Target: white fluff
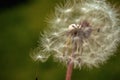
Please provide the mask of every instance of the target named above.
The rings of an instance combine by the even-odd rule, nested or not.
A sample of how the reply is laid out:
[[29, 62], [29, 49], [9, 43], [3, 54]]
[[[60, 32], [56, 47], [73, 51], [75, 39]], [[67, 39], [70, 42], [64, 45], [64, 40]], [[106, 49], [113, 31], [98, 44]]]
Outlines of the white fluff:
[[[83, 66], [87, 66], [90, 68], [94, 67], [98, 67], [100, 63], [104, 63], [109, 57], [109, 56], [113, 55], [114, 52], [119, 41], [120, 30], [119, 23], [118, 14], [115, 9], [114, 9], [103, 0], [71, 0], [73, 1], [68, 0], [64, 6], [62, 5], [56, 7], [54, 17], [50, 18], [48, 23], [50, 24], [50, 28], [48, 32], [45, 32], [40, 40], [40, 43], [41, 45], [37, 47], [43, 46], [40, 48], [38, 52], [36, 52], [38, 56], [37, 57], [34, 53], [33, 58], [43, 61], [46, 61], [49, 55], [50, 57], [50, 55], [54, 56], [55, 60], [59, 61], [62, 63], [67, 64], [68, 60], [71, 59], [74, 63], [74, 67], [80, 68]], [[82, 48], [83, 48], [82, 54], [76, 52], [76, 57], [71, 57], [72, 51], [70, 51], [71, 49], [71, 44], [68, 45], [66, 42], [69, 42], [68, 36], [66, 34], [67, 31], [75, 29], [71, 26], [78, 26], [75, 24], [78, 24], [84, 20], [89, 22], [91, 26], [94, 31], [92, 32], [90, 37], [88, 39], [84, 40]], [[100, 30], [98, 33], [97, 30], [100, 29]], [[41, 57], [43, 56], [44, 58]], [[44, 59], [46, 60], [41, 60]]]

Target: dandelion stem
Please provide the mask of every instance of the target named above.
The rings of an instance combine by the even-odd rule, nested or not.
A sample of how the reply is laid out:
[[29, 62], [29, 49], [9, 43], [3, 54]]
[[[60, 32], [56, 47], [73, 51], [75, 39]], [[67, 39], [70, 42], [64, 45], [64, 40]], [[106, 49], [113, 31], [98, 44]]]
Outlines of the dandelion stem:
[[67, 69], [66, 76], [66, 80], [71, 80], [72, 73], [73, 67], [73, 62], [70, 61], [68, 64]]

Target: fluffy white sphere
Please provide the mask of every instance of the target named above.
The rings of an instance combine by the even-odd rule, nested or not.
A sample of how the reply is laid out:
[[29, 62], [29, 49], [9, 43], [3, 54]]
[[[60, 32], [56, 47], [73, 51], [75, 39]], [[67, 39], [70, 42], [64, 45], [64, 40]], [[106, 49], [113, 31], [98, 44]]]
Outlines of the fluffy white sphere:
[[[39, 57], [35, 57], [39, 60], [46, 61], [41, 59], [47, 59], [51, 54], [55, 59], [55, 60], [59, 61], [62, 63], [67, 64], [70, 59], [74, 64], [75, 69], [76, 67], [80, 68], [83, 66], [87, 66], [90, 68], [94, 66], [94, 67], [98, 67], [100, 63], [102, 63], [106, 61], [109, 57], [109, 56], [113, 55], [113, 54], [120, 39], [120, 30], [119, 23], [118, 14], [115, 9], [113, 9], [110, 5], [105, 2], [105, 0], [69, 0], [63, 5], [58, 6], [55, 8], [55, 12], [54, 17], [50, 18], [49, 21], [50, 27], [49, 31], [44, 33], [42, 39], [41, 37], [40, 43], [42, 47], [37, 53], [38, 54], [39, 52]], [[41, 57], [43, 56], [44, 58]]]

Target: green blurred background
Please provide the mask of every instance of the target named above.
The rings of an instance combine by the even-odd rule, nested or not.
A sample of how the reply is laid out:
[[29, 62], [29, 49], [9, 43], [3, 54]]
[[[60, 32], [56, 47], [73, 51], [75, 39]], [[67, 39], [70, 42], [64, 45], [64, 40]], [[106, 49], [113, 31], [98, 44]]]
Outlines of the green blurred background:
[[[65, 80], [66, 67], [58, 63], [52, 62], [54, 61], [50, 58], [46, 63], [35, 62], [31, 59], [30, 54], [31, 49], [36, 47], [37, 46], [37, 42], [39, 38], [40, 32], [41, 32], [46, 29], [45, 17], [51, 13], [51, 11], [54, 11], [54, 7], [57, 3], [65, 1], [63, 0], [0, 0], [0, 80], [36, 80], [36, 76], [38, 79], [39, 80]], [[100, 68], [93, 68], [92, 70], [86, 69], [84, 69], [80, 70], [76, 69], [73, 71], [72, 80], [120, 80], [120, 50], [119, 52], [120, 47], [118, 47], [118, 49], [115, 53], [115, 55], [110, 58], [105, 64], [100, 66]], [[120, 1], [114, 0], [113, 2], [112, 0], [110, 1], [113, 5], [114, 4], [120, 5]], [[37, 76], [36, 74], [37, 71]]]

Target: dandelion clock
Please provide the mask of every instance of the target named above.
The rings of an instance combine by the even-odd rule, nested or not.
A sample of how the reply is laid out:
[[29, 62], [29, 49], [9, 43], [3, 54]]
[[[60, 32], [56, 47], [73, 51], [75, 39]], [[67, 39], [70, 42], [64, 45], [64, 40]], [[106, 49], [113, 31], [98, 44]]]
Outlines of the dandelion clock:
[[42, 34], [42, 38], [40, 38], [39, 45], [35, 50], [37, 50], [30, 56], [34, 59], [33, 60], [37, 61], [38, 60], [44, 62], [50, 57], [48, 56], [53, 56], [54, 60], [63, 64], [66, 65], [67, 69], [66, 76], [66, 80], [71, 80], [72, 69], [74, 68], [78, 68], [80, 69], [85, 66], [89, 68], [98, 67], [99, 67], [99, 64], [102, 64], [108, 60], [110, 56], [114, 54], [115, 49], [116, 50], [120, 37], [120, 30], [119, 25], [120, 21], [118, 17], [119, 17], [117, 10], [116, 10], [104, 0], [68, 0], [64, 3], [66, 4], [60, 4], [55, 7], [55, 10], [53, 14], [48, 19], [49, 29], [43, 32], [45, 33]]

